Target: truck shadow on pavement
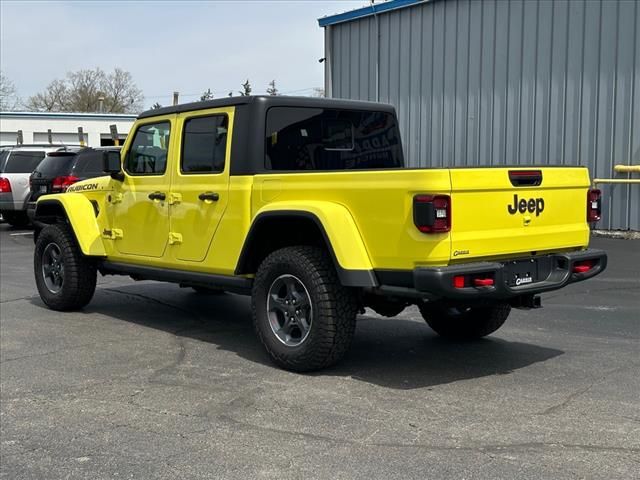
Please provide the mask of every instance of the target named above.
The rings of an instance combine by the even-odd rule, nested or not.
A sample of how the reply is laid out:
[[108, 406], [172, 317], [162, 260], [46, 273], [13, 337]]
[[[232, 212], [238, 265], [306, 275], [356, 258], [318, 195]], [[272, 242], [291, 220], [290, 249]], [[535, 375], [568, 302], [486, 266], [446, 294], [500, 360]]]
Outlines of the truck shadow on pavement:
[[[507, 341], [496, 336], [470, 342], [456, 342], [444, 340], [431, 331], [418, 315], [406, 311], [401, 317], [387, 319], [372, 315], [360, 315], [352, 348], [342, 362], [336, 366], [308, 375], [348, 377], [391, 389], [417, 389], [494, 375], [505, 375], [517, 370], [562, 355], [563, 351], [527, 343]], [[183, 339], [209, 343], [211, 347], [234, 353], [250, 362], [277, 369], [264, 351], [253, 330], [249, 298], [230, 294], [216, 295], [198, 294], [188, 289], [179, 289], [173, 284], [144, 283], [98, 289], [93, 300], [83, 311], [87, 314], [98, 314], [145, 327], [164, 331]], [[181, 341], [188, 353], [191, 342]], [[43, 305], [38, 297], [32, 303]]]

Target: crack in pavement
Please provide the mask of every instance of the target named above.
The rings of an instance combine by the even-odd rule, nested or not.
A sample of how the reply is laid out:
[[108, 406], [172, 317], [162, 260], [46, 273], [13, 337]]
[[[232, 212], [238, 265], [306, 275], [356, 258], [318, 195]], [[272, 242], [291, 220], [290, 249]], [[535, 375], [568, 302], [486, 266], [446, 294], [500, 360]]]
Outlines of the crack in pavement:
[[459, 451], [485, 453], [489, 452], [496, 453], [517, 450], [535, 450], [551, 448], [560, 448], [598, 452], [640, 453], [640, 447], [623, 447], [557, 442], [531, 442], [481, 445], [475, 446], [462, 446], [398, 443], [399, 442], [366, 442], [349, 439], [340, 439], [327, 436], [296, 431], [279, 429], [271, 427], [262, 426], [239, 420], [224, 414], [216, 417], [220, 420], [242, 427], [255, 429], [266, 432], [298, 437], [310, 440], [357, 446], [424, 450], [437, 451]]
[[[0, 365], [19, 360], [32, 358], [51, 355], [67, 351], [74, 350], [82, 348], [99, 344], [104, 344], [105, 342], [102, 341], [98, 342], [94, 342], [78, 345], [67, 347], [52, 351], [27, 355], [5, 359], [0, 361]], [[127, 340], [122, 340], [122, 342], [127, 342]]]
[[625, 365], [608, 371], [598, 378], [593, 380], [590, 384], [571, 393], [562, 401], [545, 409], [541, 412], [537, 413], [537, 415], [546, 415], [554, 413], [566, 407], [569, 403], [585, 393], [597, 384], [607, 379], [609, 375], [626, 369], [638, 366], [637, 364], [631, 364], [629, 365]]

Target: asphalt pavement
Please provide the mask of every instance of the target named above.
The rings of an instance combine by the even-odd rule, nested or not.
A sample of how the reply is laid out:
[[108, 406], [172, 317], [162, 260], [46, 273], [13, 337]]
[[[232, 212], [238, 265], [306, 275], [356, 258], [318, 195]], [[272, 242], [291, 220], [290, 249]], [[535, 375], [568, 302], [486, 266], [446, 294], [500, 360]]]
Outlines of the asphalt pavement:
[[36, 293], [32, 270], [33, 241], [30, 232], [0, 225], [0, 479], [311, 479], [640, 479], [640, 241], [594, 238], [591, 245], [609, 252], [609, 269], [596, 279], [543, 295], [543, 310], [513, 311], [505, 326], [488, 339], [458, 343], [438, 339], [412, 307], [393, 320], [368, 312], [359, 318], [353, 349], [342, 363], [326, 371], [304, 375], [285, 372], [272, 365], [252, 332], [248, 297], [204, 295], [174, 285], [112, 277], [100, 278], [95, 298], [82, 312], [60, 313], [46, 309]]

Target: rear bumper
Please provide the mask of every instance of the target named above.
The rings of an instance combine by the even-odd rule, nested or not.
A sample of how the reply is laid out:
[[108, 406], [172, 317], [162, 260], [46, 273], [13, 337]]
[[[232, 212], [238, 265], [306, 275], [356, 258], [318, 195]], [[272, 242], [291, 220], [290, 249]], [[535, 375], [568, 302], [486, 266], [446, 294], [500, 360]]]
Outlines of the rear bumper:
[[[416, 295], [433, 300], [444, 299], [460, 301], [489, 300], [506, 300], [559, 289], [569, 284], [592, 278], [605, 270], [607, 263], [607, 256], [604, 251], [591, 249], [581, 251], [522, 258], [513, 261], [497, 262], [477, 262], [444, 267], [426, 268], [417, 268], [411, 272], [411, 285], [407, 284], [409, 279], [405, 277], [404, 286], [393, 282], [394, 275], [377, 273], [382, 285], [380, 290], [396, 290], [395, 294], [402, 294], [402, 290], [409, 292], [413, 291]], [[490, 286], [467, 286], [460, 288], [454, 287], [454, 279], [457, 276], [492, 278], [494, 284]], [[531, 261], [532, 269], [536, 269], [535, 282], [515, 286], [513, 283], [514, 275], [525, 267]], [[573, 273], [575, 262], [593, 261], [593, 268], [583, 273]], [[396, 272], [395, 279], [400, 278]], [[393, 281], [390, 285], [386, 279]]]

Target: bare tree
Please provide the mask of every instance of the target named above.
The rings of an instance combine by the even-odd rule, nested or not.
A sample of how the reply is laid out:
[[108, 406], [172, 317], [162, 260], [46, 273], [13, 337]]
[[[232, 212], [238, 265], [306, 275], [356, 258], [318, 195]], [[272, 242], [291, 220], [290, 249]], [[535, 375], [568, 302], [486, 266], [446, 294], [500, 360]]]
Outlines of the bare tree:
[[143, 93], [136, 85], [130, 72], [123, 70], [119, 68], [115, 68], [113, 72], [106, 75], [101, 86], [102, 93], [105, 97], [105, 111], [112, 113], [136, 113], [142, 111], [144, 97]]
[[0, 110], [8, 110], [13, 109], [17, 106], [18, 102], [15, 85], [6, 77], [0, 72]]
[[155, 102], [151, 107], [152, 110], [153, 108], [153, 110], [162, 108], [162, 106], [159, 102]]
[[67, 94], [67, 88], [66, 83], [62, 80], [54, 80], [46, 87], [44, 91], [29, 98], [25, 104], [25, 106], [28, 110], [39, 111], [64, 111], [63, 106], [65, 105]]
[[211, 91], [209, 87], [200, 97], [200, 101], [205, 101], [214, 99], [214, 95]]
[[249, 79], [248, 79], [242, 84], [243, 90], [238, 92], [242, 96], [250, 96], [252, 91], [251, 85]]
[[268, 95], [270, 95], [275, 96], [279, 94], [279, 92], [276, 86], [276, 84], [275, 80], [271, 80], [273, 81], [269, 82], [269, 85], [266, 91]]
[[142, 92], [135, 84], [130, 73], [116, 67], [112, 73], [106, 73], [99, 68], [93, 70], [81, 70], [68, 73], [65, 79], [57, 79], [52, 82], [41, 92], [29, 98], [25, 105], [30, 109], [38, 111], [87, 112], [98, 112], [101, 97], [104, 98], [104, 111], [111, 113], [134, 113], [142, 110], [144, 98]]
[[324, 88], [319, 87], [315, 87], [313, 90], [313, 92], [312, 96], [315, 97], [325, 97], [325, 92]]
[[233, 91], [229, 91], [228, 96], [229, 97], [233, 97]]

